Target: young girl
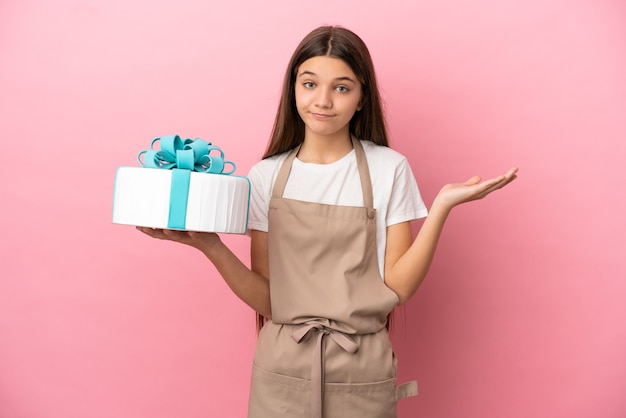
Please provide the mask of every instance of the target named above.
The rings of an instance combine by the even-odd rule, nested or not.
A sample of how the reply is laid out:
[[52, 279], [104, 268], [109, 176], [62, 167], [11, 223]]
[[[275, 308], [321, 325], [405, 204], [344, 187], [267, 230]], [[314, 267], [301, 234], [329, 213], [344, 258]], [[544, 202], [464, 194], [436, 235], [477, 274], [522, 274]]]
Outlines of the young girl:
[[443, 225], [453, 206], [481, 198], [515, 180], [517, 169], [483, 183], [477, 176], [464, 183], [445, 185], [435, 199], [416, 238], [412, 237], [410, 221], [426, 216], [427, 211], [406, 158], [388, 147], [387, 134], [373, 64], [366, 46], [356, 34], [340, 27], [318, 27], [301, 41], [289, 63], [271, 139], [264, 158], [249, 171], [252, 188], [249, 225], [251, 240], [251, 268], [246, 267], [215, 234], [138, 228], [152, 237], [177, 241], [197, 248], [207, 256], [236, 295], [267, 320], [259, 333], [253, 368], [248, 417], [378, 418], [397, 417], [396, 400], [416, 394], [416, 384], [396, 386], [396, 361], [386, 327], [389, 312], [410, 299], [428, 272]]

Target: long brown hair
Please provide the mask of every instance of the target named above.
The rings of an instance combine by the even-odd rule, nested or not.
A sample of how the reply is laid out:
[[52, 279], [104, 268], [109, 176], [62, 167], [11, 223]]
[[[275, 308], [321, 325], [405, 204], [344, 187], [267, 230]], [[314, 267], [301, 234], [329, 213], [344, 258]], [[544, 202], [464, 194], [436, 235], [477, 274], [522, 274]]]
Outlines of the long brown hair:
[[321, 26], [309, 33], [300, 43], [291, 57], [283, 82], [282, 92], [273, 128], [267, 148], [263, 159], [293, 149], [304, 141], [305, 126], [297, 111], [295, 97], [295, 82], [298, 69], [304, 61], [317, 56], [326, 56], [343, 60], [353, 71], [361, 84], [362, 95], [361, 110], [355, 113], [350, 123], [350, 133], [357, 138], [368, 140], [380, 145], [388, 146], [387, 131], [372, 59], [367, 47], [360, 37], [350, 30], [337, 26]]

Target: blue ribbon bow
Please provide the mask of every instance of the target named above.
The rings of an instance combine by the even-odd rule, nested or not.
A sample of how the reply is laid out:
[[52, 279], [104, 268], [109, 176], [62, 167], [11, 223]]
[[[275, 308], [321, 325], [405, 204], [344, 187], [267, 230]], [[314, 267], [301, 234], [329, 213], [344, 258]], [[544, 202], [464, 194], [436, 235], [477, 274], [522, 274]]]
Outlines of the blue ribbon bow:
[[[234, 162], [224, 160], [224, 153], [219, 147], [215, 146], [210, 143], [199, 138], [193, 139], [183, 139], [178, 135], [172, 135], [154, 138], [152, 141], [149, 150], [144, 150], [139, 153], [137, 158], [140, 164], [144, 167], [166, 169], [182, 169], [200, 172], [206, 172], [216, 174], [231, 174], [236, 170], [236, 166]], [[232, 169], [228, 172], [224, 172], [224, 166], [227, 164], [232, 165]], [[155, 142], [160, 142], [160, 150], [155, 149]], [[215, 150], [219, 155], [209, 155]]]
[[[156, 138], [152, 140], [149, 150], [143, 150], [138, 154], [137, 158], [142, 167], [172, 170], [172, 176], [170, 192], [170, 201], [168, 221], [168, 228], [179, 229], [185, 229], [187, 204], [191, 171], [206, 173], [230, 175], [235, 172], [236, 166], [234, 162], [224, 160], [224, 151], [208, 142], [198, 138], [194, 139], [183, 139], [178, 135], [171, 135]], [[233, 167], [229, 172], [224, 172], [225, 164], [229, 164]], [[156, 142], [160, 142], [160, 151], [154, 148]], [[215, 150], [219, 155], [209, 155]]]

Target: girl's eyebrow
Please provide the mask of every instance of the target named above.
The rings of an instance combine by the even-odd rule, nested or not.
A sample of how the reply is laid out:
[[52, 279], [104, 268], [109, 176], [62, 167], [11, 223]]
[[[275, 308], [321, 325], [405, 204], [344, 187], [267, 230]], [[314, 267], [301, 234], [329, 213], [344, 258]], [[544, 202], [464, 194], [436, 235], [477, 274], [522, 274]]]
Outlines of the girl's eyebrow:
[[[353, 83], [356, 83], [356, 81], [350, 77], [346, 76], [341, 76], [343, 77], [338, 77], [334, 80], [337, 81], [349, 81]], [[318, 75], [313, 72], [308, 70], [305, 70], [303, 71], [296, 76], [299, 77], [307, 75], [312, 76], [316, 76]]]

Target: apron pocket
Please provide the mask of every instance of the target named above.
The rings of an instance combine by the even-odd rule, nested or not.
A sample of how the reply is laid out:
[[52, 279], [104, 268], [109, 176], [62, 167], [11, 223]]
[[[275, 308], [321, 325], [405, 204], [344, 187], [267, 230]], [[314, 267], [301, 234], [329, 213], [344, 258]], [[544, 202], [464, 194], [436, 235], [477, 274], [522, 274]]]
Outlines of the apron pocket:
[[310, 383], [302, 379], [282, 375], [270, 372], [262, 369], [253, 364], [248, 411], [248, 418], [310, 417]]
[[[414, 396], [417, 392], [416, 382], [410, 382], [397, 387], [395, 377], [383, 381], [368, 383], [326, 383], [323, 399], [324, 418], [397, 418], [397, 401], [408, 396]], [[248, 418], [281, 418], [285, 417], [310, 418], [311, 408], [311, 388], [309, 380], [282, 375], [264, 370], [253, 364], [248, 413]]]
[[396, 378], [391, 378], [380, 382], [368, 383], [327, 383], [324, 398], [324, 417], [333, 418], [397, 418], [396, 397]]

